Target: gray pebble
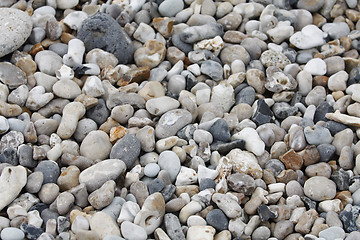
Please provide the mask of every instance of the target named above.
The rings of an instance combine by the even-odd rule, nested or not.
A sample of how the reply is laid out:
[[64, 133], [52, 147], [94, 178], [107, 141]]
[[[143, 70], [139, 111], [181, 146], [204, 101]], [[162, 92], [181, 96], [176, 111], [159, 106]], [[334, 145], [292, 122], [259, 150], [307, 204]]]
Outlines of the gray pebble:
[[117, 141], [113, 147], [112, 148], [110, 154], [110, 158], [115, 159], [119, 159], [123, 161], [128, 169], [131, 168], [134, 163], [140, 154], [141, 149], [141, 145], [139, 141], [134, 134], [126, 134], [124, 137]]

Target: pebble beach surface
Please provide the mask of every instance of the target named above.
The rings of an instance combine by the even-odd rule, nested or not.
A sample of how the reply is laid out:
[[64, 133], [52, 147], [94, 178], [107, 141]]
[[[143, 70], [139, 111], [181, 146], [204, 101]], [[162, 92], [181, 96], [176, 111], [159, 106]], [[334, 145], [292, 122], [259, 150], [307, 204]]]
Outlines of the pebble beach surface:
[[357, 0], [113, 0], [106, 1], [61, 0], [1, 0], [0, 8], [0, 239], [5, 240], [37, 239], [42, 240], [98, 239], [111, 240], [241, 240], [299, 240], [359, 240], [360, 236], [360, 4]]

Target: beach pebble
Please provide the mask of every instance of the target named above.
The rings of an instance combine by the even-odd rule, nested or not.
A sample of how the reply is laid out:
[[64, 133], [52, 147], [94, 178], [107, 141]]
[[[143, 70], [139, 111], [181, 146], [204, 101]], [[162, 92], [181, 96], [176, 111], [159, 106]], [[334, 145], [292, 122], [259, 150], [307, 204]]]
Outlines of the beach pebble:
[[11, 227], [5, 227], [1, 232], [1, 238], [5, 240], [19, 240], [24, 239], [25, 235], [23, 231], [22, 232], [19, 228]]
[[184, 2], [181, 0], [173, 0], [175, 1], [168, 0], [164, 0], [166, 1], [161, 1], [161, 3], [159, 6], [158, 10], [161, 15], [161, 16], [168, 17], [173, 17], [182, 10], [183, 10], [184, 6]]
[[0, 40], [3, 44], [0, 49], [0, 58], [12, 52], [22, 46], [28, 38], [30, 36], [33, 25], [31, 19], [27, 13], [15, 8], [0, 8], [0, 22], [2, 22], [1, 28], [2, 36]]
[[325, 42], [324, 38], [328, 35], [327, 34], [320, 30], [317, 26], [313, 25], [307, 25], [298, 32], [297, 32], [293, 35], [290, 37], [289, 41], [298, 48], [301, 49], [309, 49], [313, 47], [317, 47], [323, 45]]
[[124, 237], [128, 239], [145, 240], [147, 239], [147, 234], [145, 230], [141, 227], [133, 223], [128, 221], [124, 221], [121, 225], [121, 232]]
[[313, 200], [317, 201], [321, 201], [325, 200], [332, 199], [335, 197], [336, 191], [336, 186], [334, 182], [325, 177], [321, 176], [315, 176], [310, 178], [305, 182], [304, 187], [304, 194]]
[[[120, 25], [112, 18], [108, 15], [103, 13], [98, 13], [84, 20], [79, 30], [77, 36], [80, 40], [84, 42], [85, 47], [88, 52], [96, 48], [100, 48], [106, 51], [115, 55], [118, 59], [119, 63], [126, 64], [132, 60], [132, 56], [134, 52], [134, 48], [129, 37]], [[102, 34], [99, 34], [100, 28]]]
[[62, 59], [59, 55], [54, 52], [47, 50], [46, 50], [38, 52], [35, 56], [35, 61], [38, 67], [41, 72], [52, 76], [55, 76], [55, 72], [60, 69], [63, 63]]
[[315, 59], [312, 59], [305, 65], [304, 70], [312, 74], [313, 75], [322, 75], [326, 74], [327, 68], [326, 69], [326, 64], [323, 60], [318, 58], [313, 58]]
[[139, 155], [141, 150], [141, 145], [139, 141], [134, 134], [126, 134], [124, 137], [117, 141], [115, 145], [111, 148], [110, 157], [111, 158], [115, 159], [120, 159], [125, 163], [127, 168], [129, 168], [132, 166]]

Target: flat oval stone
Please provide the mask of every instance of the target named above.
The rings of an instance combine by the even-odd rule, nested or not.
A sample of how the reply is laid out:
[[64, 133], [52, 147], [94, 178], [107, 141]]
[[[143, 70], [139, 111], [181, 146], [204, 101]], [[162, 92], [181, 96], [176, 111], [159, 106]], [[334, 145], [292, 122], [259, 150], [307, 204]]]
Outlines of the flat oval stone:
[[77, 37], [84, 42], [85, 46], [87, 52], [95, 48], [99, 48], [111, 53], [115, 55], [118, 59], [120, 63], [125, 64], [131, 62], [133, 57], [134, 49], [131, 40], [124, 30], [110, 15], [102, 13], [98, 13], [83, 21], [78, 33]]
[[320, 201], [332, 199], [335, 197], [336, 193], [336, 184], [332, 181], [325, 177], [321, 176], [315, 176], [310, 178], [305, 182], [304, 187], [304, 192], [306, 196], [315, 201]]
[[118, 159], [107, 159], [109, 160], [104, 160], [88, 168], [79, 174], [79, 182], [85, 184], [88, 191], [91, 192], [101, 187], [106, 181], [110, 180], [114, 180], [123, 173], [125, 172], [126, 168], [126, 166], [123, 161], [122, 161]]
[[0, 8], [0, 33], [1, 31], [0, 40], [1, 43], [0, 48], [0, 58], [12, 52], [17, 49], [24, 44], [30, 35], [33, 27], [33, 23], [30, 17], [27, 13], [22, 11], [15, 8]]
[[[2, 62], [1, 64], [0, 62], [0, 81], [7, 85], [10, 89], [13, 89], [27, 83], [26, 74], [19, 68], [10, 63], [6, 62]], [[0, 37], [0, 43], [1, 41], [1, 35]], [[1, 13], [1, 8], [0, 11]]]

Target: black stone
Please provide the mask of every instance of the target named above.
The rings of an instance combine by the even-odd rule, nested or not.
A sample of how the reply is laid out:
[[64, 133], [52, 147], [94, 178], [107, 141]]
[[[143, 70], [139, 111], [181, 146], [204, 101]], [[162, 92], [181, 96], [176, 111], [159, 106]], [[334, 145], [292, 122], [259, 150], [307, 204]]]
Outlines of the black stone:
[[245, 103], [250, 105], [251, 106], [252, 106], [255, 100], [255, 89], [253, 87], [249, 86], [241, 90], [236, 96], [235, 104]]
[[218, 142], [211, 144], [211, 146], [210, 146], [212, 151], [218, 151], [220, 154], [225, 155], [231, 151], [232, 149], [237, 148], [244, 150], [245, 150], [245, 140], [241, 139], [237, 139], [239, 140], [234, 140], [228, 143]]
[[135, 50], [130, 37], [129, 37], [125, 31], [110, 15], [103, 13], [97, 13], [83, 21], [79, 30], [76, 37], [83, 41], [87, 52], [95, 48], [99, 48], [114, 54], [118, 59], [120, 64], [124, 64], [131, 63], [133, 59], [133, 55]]
[[327, 121], [329, 120], [325, 117], [326, 113], [332, 113], [334, 112], [334, 108], [326, 102], [323, 102], [317, 106], [314, 116], [314, 123], [318, 122], [319, 121]]
[[165, 202], [168, 202], [172, 197], [176, 190], [176, 187], [174, 185], [170, 184], [171, 185], [167, 185], [160, 191], [163, 196]]
[[38, 172], [36, 171], [42, 172], [44, 177], [43, 184], [50, 183], [57, 183], [57, 180], [60, 174], [60, 169], [57, 163], [53, 161], [49, 160], [43, 160], [42, 162], [41, 160], [35, 169], [35, 172]]
[[171, 239], [184, 240], [185, 240], [185, 236], [183, 232], [182, 231], [181, 225], [178, 217], [175, 215], [171, 213], [167, 213], [164, 217], [164, 221], [166, 232]]
[[193, 134], [196, 129], [196, 128], [193, 124], [189, 124], [178, 131], [177, 134], [178, 137], [187, 141], [190, 141], [188, 140], [193, 139]]
[[324, 125], [325, 128], [329, 129], [330, 133], [334, 136], [337, 133], [346, 129], [347, 128], [349, 128], [346, 125], [338, 122], [332, 121], [327, 121]]
[[341, 168], [338, 170], [336, 170], [332, 172], [331, 176], [331, 180], [332, 180], [336, 183], [337, 189], [341, 191], [348, 190], [349, 186], [350, 178], [349, 174], [344, 170]]
[[270, 208], [266, 205], [263, 204], [259, 206], [257, 210], [259, 216], [261, 221], [263, 222], [265, 221], [269, 221], [267, 220], [275, 218], [277, 217], [277, 213], [270, 210]]
[[215, 189], [216, 184], [214, 180], [209, 178], [205, 178], [201, 180], [199, 186], [200, 191], [204, 191], [203, 190], [211, 188], [211, 189]]
[[277, 102], [279, 103], [275, 103], [272, 108], [274, 114], [276, 118], [281, 119], [281, 120], [287, 118], [287, 117], [296, 115], [298, 111], [298, 108], [294, 106], [292, 106], [285, 102]]
[[164, 181], [158, 178], [156, 178], [153, 180], [147, 185], [148, 189], [150, 195], [156, 192], [160, 192], [165, 186], [165, 185]]
[[185, 77], [186, 82], [186, 86], [185, 89], [189, 91], [191, 91], [192, 88], [197, 84], [197, 80], [196, 78], [190, 71], [183, 71], [182, 75], [185, 72], [186, 72], [184, 77]]
[[231, 140], [231, 136], [229, 127], [227, 123], [224, 119], [218, 119], [218, 120], [214, 122], [212, 126], [210, 127], [209, 131], [212, 135], [214, 140], [214, 142], [220, 141], [221, 142], [230, 142]]
[[82, 65], [77, 66], [73, 67], [74, 72], [77, 77], [80, 77], [86, 73], [86, 71], [90, 69], [89, 67]]
[[42, 203], [38, 203], [36, 204], [29, 209], [29, 212], [35, 210], [36, 210], [40, 213], [38, 214], [41, 214], [43, 210], [47, 209], [49, 206], [46, 204]]
[[323, 162], [327, 162], [331, 160], [334, 155], [336, 151], [336, 147], [330, 144], [325, 143], [317, 146], [318, 151], [320, 156], [320, 161]]
[[358, 66], [353, 68], [352, 69], [349, 74], [349, 80], [347, 82], [347, 86], [349, 86], [353, 84], [357, 84], [360, 83], [360, 67]]
[[273, 117], [273, 113], [270, 108], [263, 99], [259, 99], [257, 103], [257, 108], [254, 115], [252, 119], [256, 124], [258, 126], [266, 123], [270, 123]]
[[126, 165], [128, 169], [133, 165], [140, 154], [141, 148], [141, 144], [139, 140], [137, 139], [135, 135], [131, 134], [126, 134], [126, 135], [115, 143], [111, 150], [110, 154], [110, 158], [113, 159], [119, 159], [123, 161]]
[[12, 147], [7, 147], [9, 148], [4, 149], [2, 153], [0, 155], [0, 163], [7, 163], [15, 166], [19, 164], [19, 160], [17, 155], [17, 151], [16, 149]]
[[221, 231], [226, 230], [228, 229], [228, 225], [229, 223], [227, 218], [225, 214], [219, 209], [215, 209], [211, 211], [206, 215], [206, 220], [209, 225], [213, 226], [216, 230]]
[[345, 207], [345, 208], [341, 213], [340, 211], [339, 217], [343, 224], [345, 231], [348, 232], [358, 231], [358, 228], [356, 224], [356, 221], [359, 215], [360, 211], [360, 207], [358, 206], [350, 206], [350, 209], [349, 207]]
[[247, 87], [250, 86], [246, 83], [243, 83], [239, 84], [239, 85], [235, 87], [234, 92], [235, 95], [239, 94], [241, 91], [242, 90]]
[[23, 222], [20, 226], [20, 229], [24, 232], [27, 239], [31, 240], [35, 240], [39, 238], [40, 236], [44, 231], [42, 228], [38, 228], [32, 225], [28, 225], [24, 223]]
[[47, 226], [46, 225], [46, 222], [50, 219], [54, 219], [56, 220], [59, 216], [60, 215], [56, 212], [48, 208], [47, 208], [43, 210], [40, 215], [43, 220], [43, 227]]
[[91, 108], [87, 110], [86, 114], [86, 118], [87, 117], [95, 121], [98, 125], [99, 126], [104, 123], [107, 119], [109, 117], [110, 113], [109, 109], [108, 109], [104, 100], [100, 98], [98, 101], [98, 104]]
[[309, 198], [305, 196], [304, 196], [300, 198], [303, 200], [301, 201], [303, 201], [306, 208], [309, 209], [315, 209], [316, 211], [317, 203], [314, 201], [313, 201]]

